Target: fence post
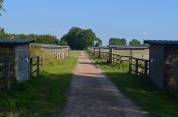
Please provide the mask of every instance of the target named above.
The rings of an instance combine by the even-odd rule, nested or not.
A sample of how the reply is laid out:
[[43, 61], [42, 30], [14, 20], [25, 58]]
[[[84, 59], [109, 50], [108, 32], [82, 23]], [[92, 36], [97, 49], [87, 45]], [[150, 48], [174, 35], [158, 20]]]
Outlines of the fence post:
[[134, 59], [136, 60], [135, 69], [136, 75], [138, 75], [138, 59]]
[[176, 64], [176, 88], [178, 91], [178, 66]]
[[109, 61], [108, 61], [111, 65], [112, 63], [112, 55], [113, 51], [112, 53], [112, 47], [109, 47]]
[[129, 60], [129, 73], [132, 73], [132, 57], [130, 55]]
[[143, 61], [145, 62], [144, 66], [145, 70], [144, 68], [144, 73], [147, 77], [148, 75], [148, 62], [147, 61]]
[[69, 50], [70, 49], [66, 48], [66, 57], [70, 56], [69, 55]]
[[30, 78], [32, 78], [33, 74], [32, 75], [33, 69], [33, 58], [30, 58]]
[[40, 59], [38, 55], [37, 57], [37, 75], [39, 75], [40, 71]]
[[94, 56], [95, 54], [95, 47], [93, 48], [94, 50]]
[[6, 65], [6, 69], [7, 81], [7, 90], [10, 90], [11, 86], [11, 82], [10, 73], [10, 62], [6, 62], [5, 65], [6, 63], [5, 67]]
[[[120, 55], [117, 56], [117, 61], [119, 64], [119, 70], [121, 67], [121, 59], [122, 59]], [[119, 63], [118, 61], [119, 58]]]
[[99, 46], [99, 54], [98, 56], [100, 59], [101, 55], [101, 48]]

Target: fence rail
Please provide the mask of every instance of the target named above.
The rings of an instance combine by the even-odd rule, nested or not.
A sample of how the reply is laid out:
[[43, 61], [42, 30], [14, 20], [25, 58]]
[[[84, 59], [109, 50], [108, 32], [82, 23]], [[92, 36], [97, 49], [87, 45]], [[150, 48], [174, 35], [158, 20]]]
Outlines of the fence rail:
[[128, 72], [134, 74], [139, 75], [143, 75], [148, 76], [149, 74], [149, 60], [144, 59], [136, 58], [129, 56], [122, 56], [118, 54], [113, 54], [109, 52], [102, 52], [101, 53], [100, 48], [91, 48], [90, 47], [89, 52], [99, 57], [101, 57], [107, 59], [107, 61], [113, 64], [118, 64], [120, 66], [123, 62], [124, 64], [124, 62], [128, 64], [129, 68], [128, 70], [130, 71]]

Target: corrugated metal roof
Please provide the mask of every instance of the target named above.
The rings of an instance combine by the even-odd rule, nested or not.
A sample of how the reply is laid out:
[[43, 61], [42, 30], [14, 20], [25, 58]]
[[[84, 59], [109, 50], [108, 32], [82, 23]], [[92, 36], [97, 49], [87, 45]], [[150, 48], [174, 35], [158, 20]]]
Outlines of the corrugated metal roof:
[[158, 45], [178, 45], [178, 40], [145, 40], [144, 43]]
[[30, 39], [0, 39], [0, 44], [25, 44], [32, 43], [34, 41]]
[[32, 44], [34, 45], [38, 45], [44, 48], [68, 48], [70, 46], [61, 46], [54, 44]]

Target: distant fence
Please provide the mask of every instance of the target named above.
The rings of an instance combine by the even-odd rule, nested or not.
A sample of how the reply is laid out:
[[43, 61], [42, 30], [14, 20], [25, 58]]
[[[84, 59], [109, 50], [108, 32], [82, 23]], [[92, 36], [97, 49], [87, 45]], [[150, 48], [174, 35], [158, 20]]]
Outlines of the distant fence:
[[41, 57], [37, 56], [38, 57], [31, 57], [30, 60], [30, 77], [37, 76], [39, 75], [41, 68], [42, 70], [43, 63], [43, 59]]
[[48, 44], [46, 45], [41, 44], [43, 45], [37, 44], [32, 44], [30, 47], [30, 55], [31, 57], [38, 56], [42, 57], [43, 59], [44, 64], [49, 63], [55, 60], [62, 61], [66, 59], [66, 57], [70, 56], [69, 55], [69, 50], [71, 49], [67, 46], [56, 46]]
[[112, 47], [111, 49], [107, 48], [104, 49], [108, 49], [107, 51], [109, 52], [103, 52], [102, 53], [101, 48], [89, 48], [89, 50], [88, 48], [89, 52], [99, 57], [104, 58], [108, 61], [107, 62], [111, 63], [112, 64], [118, 64], [119, 66], [123, 63], [124, 63], [128, 64], [129, 68], [128, 67], [129, 73], [130, 73], [138, 75], [143, 75], [148, 76], [149, 74], [149, 60], [137, 58], [130, 56], [124, 56], [117, 54], [113, 54], [112, 51]]

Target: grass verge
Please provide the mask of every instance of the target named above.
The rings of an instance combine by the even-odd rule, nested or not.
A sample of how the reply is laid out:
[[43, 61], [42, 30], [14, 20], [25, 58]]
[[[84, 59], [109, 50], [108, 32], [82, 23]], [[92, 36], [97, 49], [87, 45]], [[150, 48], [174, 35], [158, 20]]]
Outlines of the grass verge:
[[14, 87], [11, 91], [7, 92], [1, 92], [0, 95], [0, 117], [2, 116], [15, 117], [43, 117], [54, 116], [58, 115], [61, 110], [62, 110], [64, 105], [66, 101], [66, 93], [67, 93], [70, 86], [70, 83], [72, 75], [72, 71], [76, 63], [79, 53], [78, 51], [71, 51], [70, 54], [69, 58], [67, 59], [62, 63], [55, 61], [44, 67], [44, 69], [40, 76], [33, 78], [33, 79], [23, 83], [21, 83]]
[[160, 90], [156, 87], [152, 85], [151, 81], [147, 78], [137, 76], [130, 74], [128, 74], [128, 71], [127, 66], [124, 65], [119, 68], [117, 65], [114, 65], [106, 64], [106, 62], [104, 59], [100, 59], [91, 55], [90, 55], [92, 59], [94, 59], [96, 63], [96, 64], [100, 65], [100, 66], [103, 71], [119, 89], [123, 94], [127, 96], [135, 103], [139, 105], [143, 108], [142, 109], [150, 113], [150, 116], [157, 117], [178, 117], [178, 92], [174, 91], [170, 91], [166, 90], [167, 91]]

